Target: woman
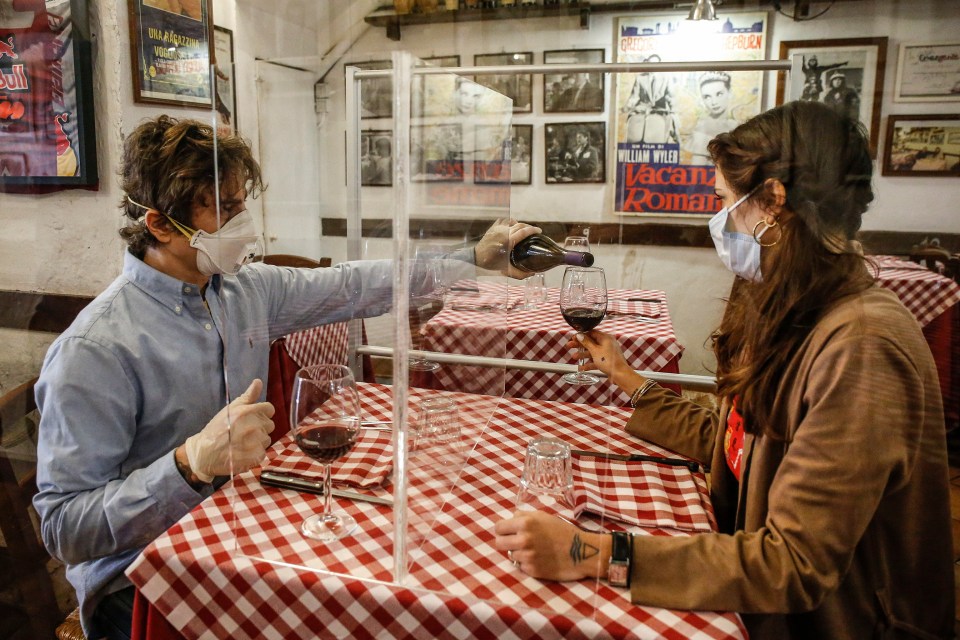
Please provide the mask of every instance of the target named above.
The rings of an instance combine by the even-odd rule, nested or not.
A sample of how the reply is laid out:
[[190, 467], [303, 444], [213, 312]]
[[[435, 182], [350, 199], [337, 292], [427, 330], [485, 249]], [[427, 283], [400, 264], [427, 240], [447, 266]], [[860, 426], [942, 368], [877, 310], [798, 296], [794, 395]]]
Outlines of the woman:
[[[854, 238], [872, 196], [869, 148], [863, 127], [817, 102], [796, 102], [771, 110], [712, 140], [708, 148], [717, 167], [716, 192], [724, 207], [710, 222], [711, 234], [724, 264], [742, 278], [713, 341], [718, 364], [719, 412], [709, 411], [655, 385], [630, 369], [613, 338], [596, 330], [583, 339], [594, 365], [631, 396], [635, 410], [626, 427], [629, 434], [660, 444], [711, 466], [711, 496], [721, 532], [677, 537], [634, 536], [627, 574], [633, 602], [670, 608], [740, 611], [753, 638], [798, 638], [951, 637], [954, 615], [951, 538], [944, 422], [936, 370], [918, 324], [893, 294], [876, 286]], [[525, 572], [544, 579], [567, 580], [608, 576], [612, 535], [588, 533], [545, 513], [522, 513], [496, 524], [497, 544]]]

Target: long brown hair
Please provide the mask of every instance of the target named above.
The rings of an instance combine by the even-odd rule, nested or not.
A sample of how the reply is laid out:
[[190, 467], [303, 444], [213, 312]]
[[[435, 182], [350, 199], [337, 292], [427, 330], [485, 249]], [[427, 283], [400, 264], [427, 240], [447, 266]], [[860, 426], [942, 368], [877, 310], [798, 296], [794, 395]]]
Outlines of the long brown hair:
[[[194, 120], [181, 120], [165, 115], [138, 124], [125, 141], [122, 164], [119, 172], [124, 196], [120, 204], [125, 216], [132, 222], [118, 231], [132, 253], [142, 259], [147, 247], [156, 244], [156, 240], [148, 230], [142, 218], [145, 212], [131, 200], [161, 212], [187, 226], [192, 226], [192, 208], [194, 204], [208, 204], [214, 197], [213, 188], [220, 189], [226, 180], [235, 180], [246, 188], [249, 196], [256, 197], [264, 188], [260, 168], [245, 141], [234, 135], [218, 136], [210, 125]], [[215, 162], [220, 184], [215, 185]]]
[[[873, 195], [871, 187], [872, 168], [864, 126], [817, 102], [792, 102], [766, 112], [713, 139], [707, 147], [718, 169], [734, 192], [742, 195], [763, 184], [751, 198], [766, 209], [774, 204], [774, 194], [767, 180], [774, 178], [786, 188], [785, 210], [793, 215], [782, 215], [777, 246], [763, 250], [762, 282], [738, 282], [721, 325], [712, 340], [718, 363], [718, 392], [725, 397], [737, 397], [747, 432], [785, 440], [784, 422], [776, 407], [781, 378], [789, 363], [821, 316], [839, 299], [868, 288], [873, 281], [853, 240]], [[776, 228], [763, 237], [776, 238]]]

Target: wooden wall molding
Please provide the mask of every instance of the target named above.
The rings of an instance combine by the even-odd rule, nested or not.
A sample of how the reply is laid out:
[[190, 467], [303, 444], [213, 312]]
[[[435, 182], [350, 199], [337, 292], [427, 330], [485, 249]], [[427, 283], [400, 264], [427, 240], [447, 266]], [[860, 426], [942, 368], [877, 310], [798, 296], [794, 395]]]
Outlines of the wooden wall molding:
[[[567, 236], [581, 233], [583, 228], [589, 227], [591, 244], [651, 245], [677, 247], [712, 248], [713, 244], [705, 224], [671, 224], [656, 222], [634, 223], [536, 222], [550, 238], [561, 241]], [[953, 253], [960, 253], [960, 233], [876, 231], [862, 231], [859, 236], [868, 254], [908, 255], [914, 246], [937, 238], [942, 247]], [[410, 234], [412, 238], [433, 239], [478, 239], [490, 224], [488, 220], [447, 220], [416, 218], [410, 220]], [[363, 219], [361, 226], [362, 237], [372, 238], [392, 238], [392, 219]], [[322, 218], [321, 225], [323, 236], [346, 237], [347, 229], [346, 220], [341, 218]]]

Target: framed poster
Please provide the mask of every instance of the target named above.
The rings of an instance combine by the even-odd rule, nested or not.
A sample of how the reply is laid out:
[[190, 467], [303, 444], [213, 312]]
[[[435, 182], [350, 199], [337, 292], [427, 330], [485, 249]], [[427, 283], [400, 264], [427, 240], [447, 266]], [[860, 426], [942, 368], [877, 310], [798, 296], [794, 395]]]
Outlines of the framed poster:
[[894, 98], [896, 102], [909, 102], [960, 101], [960, 43], [948, 44], [901, 44], [899, 53]]
[[545, 137], [545, 183], [604, 183], [606, 178], [605, 166], [606, 148], [605, 122], [580, 122], [578, 123], [549, 123], [544, 125]]
[[393, 186], [393, 158], [392, 154], [393, 140], [393, 130], [363, 130], [361, 134], [361, 151], [360, 155], [361, 169], [361, 186]]
[[480, 184], [512, 184], [527, 185], [531, 184], [531, 157], [533, 125], [510, 125], [509, 140], [503, 135], [504, 129], [498, 126], [478, 126], [478, 138], [488, 139], [501, 137], [499, 158], [478, 161], [473, 164], [474, 174], [474, 182]]
[[886, 176], [939, 176], [960, 177], [960, 115], [955, 114], [943, 115], [925, 115], [901, 115], [889, 116], [888, 120], [882, 166], [882, 174]]
[[214, 30], [215, 88], [218, 134], [236, 134], [238, 130], [237, 119], [235, 76], [233, 38], [233, 31], [215, 25]]
[[212, 93], [210, 79], [210, 66], [213, 59], [213, 24], [210, 0], [128, 0], [134, 97], [134, 102], [187, 106], [212, 106]]
[[706, 221], [719, 209], [714, 193], [715, 171], [706, 144], [717, 134], [730, 130], [761, 111], [764, 73], [760, 71], [722, 71], [658, 72], [655, 67], [661, 62], [690, 62], [703, 60], [705, 50], [713, 60], [748, 61], [763, 60], [766, 52], [767, 12], [727, 13], [721, 21], [689, 23], [684, 15], [623, 17], [617, 21], [618, 62], [647, 63], [643, 71], [618, 74], [613, 100], [615, 171], [614, 213], [652, 217], [679, 216]]
[[42, 193], [72, 188], [96, 189], [98, 185], [90, 35], [86, 2], [82, 0], [54, 3], [35, 2], [14, 4], [8, 0], [0, 0], [0, 191], [20, 193]]
[[[569, 73], [543, 74], [544, 89], [543, 94], [543, 109], [544, 113], [559, 112], [604, 112], [604, 74], [599, 72], [593, 73]], [[591, 49], [589, 50], [560, 50], [544, 52], [544, 64], [604, 63], [604, 49]]]
[[[879, 131], [881, 102], [888, 41], [886, 37], [820, 40], [782, 41], [780, 45], [780, 59], [787, 59], [796, 54], [802, 55], [803, 75], [790, 78], [789, 91], [790, 99], [805, 100], [822, 102], [836, 110], [862, 122], [869, 133], [871, 157], [876, 157]], [[786, 73], [778, 73], [777, 104], [783, 104], [787, 92]]]
[[[391, 76], [382, 78], [367, 78], [359, 80], [360, 88], [360, 106], [362, 119], [373, 118], [392, 118], [392, 94], [393, 88]], [[388, 59], [379, 61], [345, 63], [345, 67], [353, 66], [363, 70], [371, 70], [392, 69], [392, 64]]]
[[[513, 100], [513, 113], [528, 113], [532, 111], [532, 74], [511, 75], [497, 74], [483, 74], [474, 76], [475, 81], [479, 84], [489, 88]], [[474, 65], [481, 66], [529, 65], [533, 63], [533, 52], [514, 52], [498, 54], [479, 54], [474, 56]]]

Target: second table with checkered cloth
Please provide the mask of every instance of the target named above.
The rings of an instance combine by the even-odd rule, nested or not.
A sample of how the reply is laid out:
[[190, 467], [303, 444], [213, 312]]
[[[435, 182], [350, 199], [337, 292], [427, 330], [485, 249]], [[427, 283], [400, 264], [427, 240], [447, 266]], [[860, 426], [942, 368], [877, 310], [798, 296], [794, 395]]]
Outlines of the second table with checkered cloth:
[[[479, 283], [480, 294], [484, 300], [498, 301], [507, 308], [485, 308], [481, 305], [457, 304], [458, 300], [468, 303], [470, 295], [448, 294], [442, 311], [422, 327], [423, 350], [550, 363], [573, 364], [575, 360], [567, 344], [575, 332], [562, 317], [559, 306], [559, 290], [548, 289], [547, 300], [531, 311], [522, 307], [523, 286]], [[627, 360], [634, 369], [679, 373], [679, 361], [684, 349], [675, 336], [663, 290], [609, 290], [608, 314], [596, 329], [612, 334], [619, 342]], [[626, 406], [630, 397], [605, 380], [591, 386], [578, 386], [563, 382], [562, 374], [516, 369], [487, 369], [477, 366], [443, 364], [433, 375], [432, 386], [442, 389], [499, 395], [511, 397]], [[649, 310], [633, 309], [645, 305]], [[636, 304], [627, 301], [644, 300]]]
[[[465, 441], [471, 443], [452, 489], [432, 496], [437, 509], [417, 512], [412, 504], [414, 491], [408, 492], [410, 527], [415, 531], [405, 587], [392, 584], [393, 509], [383, 506], [335, 498], [336, 506], [356, 517], [359, 531], [338, 543], [321, 544], [302, 537], [299, 528], [303, 518], [322, 509], [322, 497], [260, 486], [255, 470], [239, 475], [147, 547], [127, 572], [138, 590], [133, 637], [147, 640], [242, 637], [287, 638], [343, 637], [438, 638], [488, 637], [495, 638], [745, 638], [744, 626], [736, 614], [680, 611], [631, 604], [628, 591], [588, 580], [561, 583], [536, 580], [520, 571], [494, 545], [494, 523], [512, 514], [527, 442], [534, 437], [557, 436], [576, 448], [671, 456], [666, 450], [629, 437], [622, 431], [630, 412], [617, 408], [455, 394]], [[644, 463], [640, 475], [656, 487], [636, 495], [662, 494], [663, 522], [701, 531], [715, 526], [703, 473]], [[365, 417], [389, 420], [391, 403], [389, 386], [361, 384]], [[691, 530], [647, 528], [644, 535], [691, 535]], [[437, 391], [412, 390], [411, 404]]]

